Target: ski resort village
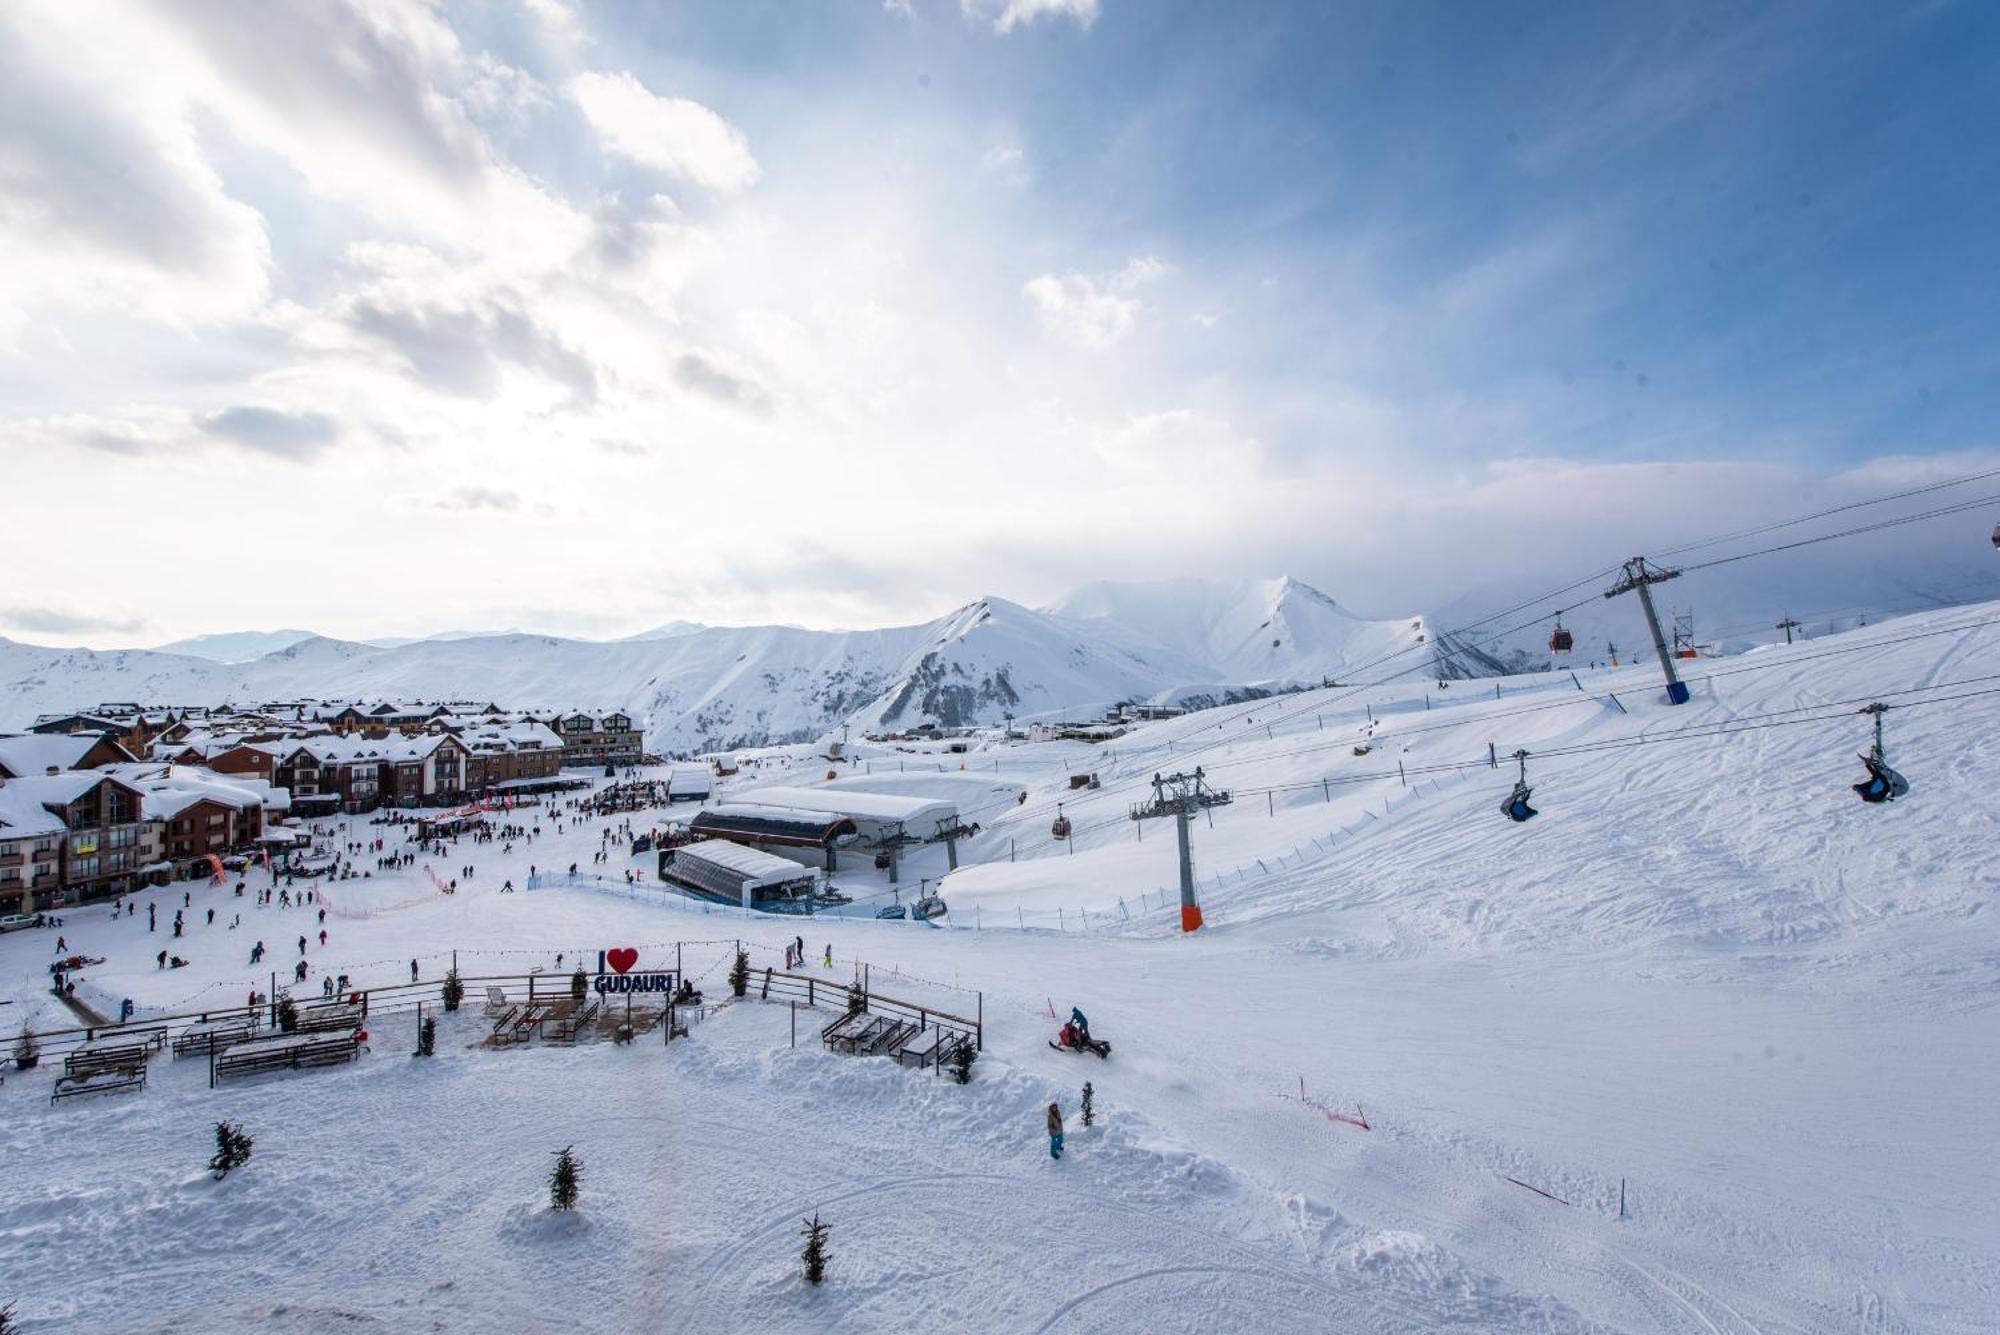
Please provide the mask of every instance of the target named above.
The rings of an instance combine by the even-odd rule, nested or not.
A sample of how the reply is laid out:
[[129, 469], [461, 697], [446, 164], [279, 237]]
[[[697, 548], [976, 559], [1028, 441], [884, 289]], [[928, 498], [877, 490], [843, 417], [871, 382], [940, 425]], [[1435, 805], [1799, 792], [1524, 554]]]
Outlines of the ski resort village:
[[0, 1335], [1431, 1335], [2000, 1335], [2000, 4], [1958, 0], [1618, 4], [1484, 0], [0, 0]]

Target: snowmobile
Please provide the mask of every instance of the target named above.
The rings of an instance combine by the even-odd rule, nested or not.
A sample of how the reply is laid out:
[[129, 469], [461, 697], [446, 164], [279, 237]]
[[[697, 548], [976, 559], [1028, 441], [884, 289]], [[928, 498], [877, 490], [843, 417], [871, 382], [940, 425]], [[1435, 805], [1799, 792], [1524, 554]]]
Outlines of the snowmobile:
[[1062, 1051], [1091, 1052], [1103, 1059], [1108, 1059], [1112, 1048], [1108, 1041], [1091, 1038], [1086, 1031], [1080, 1031], [1074, 1025], [1066, 1024], [1056, 1040], [1049, 1043], [1050, 1048]]

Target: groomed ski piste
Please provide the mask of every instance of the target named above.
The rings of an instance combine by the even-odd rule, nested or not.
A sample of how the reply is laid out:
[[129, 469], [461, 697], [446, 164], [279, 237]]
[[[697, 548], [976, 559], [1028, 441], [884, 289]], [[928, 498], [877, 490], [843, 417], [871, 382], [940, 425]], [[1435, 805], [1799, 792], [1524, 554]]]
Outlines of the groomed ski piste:
[[[372, 987], [445, 972], [524, 972], [627, 946], [650, 968], [681, 955], [713, 1002], [738, 939], [761, 971], [800, 932], [814, 974], [984, 1017], [985, 1046], [968, 1083], [820, 1050], [817, 1016], [750, 996], [718, 1008], [684, 1040], [487, 1049], [476, 997], [441, 1024], [436, 1057], [414, 1061], [408, 1018], [376, 1024], [357, 1063], [209, 1086], [205, 1061], [154, 1056], [146, 1090], [49, 1104], [59, 1064], [9, 1073], [0, 1094], [0, 1295], [25, 1331], [644, 1330], [1992, 1332], [2000, 1309], [2000, 1176], [1995, 1149], [2000, 782], [2000, 605], [1986, 603], [1682, 667], [1693, 699], [1669, 708], [1655, 663], [1449, 684], [1410, 678], [1306, 692], [1145, 725], [1109, 744], [976, 742], [968, 753], [859, 746], [837, 785], [954, 798], [981, 828], [942, 887], [951, 911], [941, 923], [750, 915], [621, 881], [655, 860], [618, 851], [600, 882], [500, 893], [603, 847], [601, 818], [513, 849], [466, 845], [440, 861], [478, 867], [449, 897], [418, 867], [332, 884], [325, 948], [312, 910], [257, 908], [225, 886], [194, 885], [186, 938], [164, 933], [184, 887], [158, 891], [162, 932], [98, 906], [66, 915], [68, 949], [97, 957], [77, 997], [153, 1015], [237, 1003], [270, 972], [245, 961], [255, 938], [288, 970], [307, 934], [311, 998], [326, 971]], [[1234, 801], [1195, 822], [1192, 841], [1206, 928], [1179, 932], [1172, 821], [1131, 822], [1154, 774], [1196, 766]], [[0, 1032], [75, 1023], [47, 989], [54, 930], [0, 936]], [[721, 786], [720, 799], [822, 782], [829, 764], [806, 748], [777, 748]], [[1873, 701], [1884, 702], [1887, 754], [1913, 791], [1880, 807], [1856, 800]], [[554, 1151], [570, 1144], [585, 1164], [580, 1209], [551, 1214], [544, 1185]], [[223, 1117], [255, 1136], [253, 1161], [218, 1183], [203, 1167]], [[798, 1224], [815, 1212], [833, 1227], [827, 1283], [800, 1279]], [[1047, 1046], [1072, 1004], [1116, 1050], [1107, 1062]], [[1517, 825], [1500, 814], [1524, 749], [1538, 818]], [[942, 848], [908, 858], [901, 893], [943, 873]], [[1052, 1100], [1068, 1117], [1067, 1153], [1052, 1161], [1041, 1121]], [[858, 898], [887, 893], [878, 875], [841, 873]], [[1098, 1125], [1082, 1128], [1077, 1100], [1092, 1081]], [[153, 966], [166, 945], [190, 959], [185, 970]], [[350, 837], [400, 836], [356, 816]], [[1074, 835], [1050, 838], [1058, 801]]]

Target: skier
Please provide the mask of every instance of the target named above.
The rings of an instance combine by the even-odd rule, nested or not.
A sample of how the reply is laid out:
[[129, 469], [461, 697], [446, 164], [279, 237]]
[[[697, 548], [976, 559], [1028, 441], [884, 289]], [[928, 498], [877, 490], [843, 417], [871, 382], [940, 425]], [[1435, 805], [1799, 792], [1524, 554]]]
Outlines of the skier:
[[1059, 1160], [1062, 1156], [1064, 1138], [1063, 1117], [1058, 1103], [1052, 1102], [1048, 1106], [1046, 1118], [1047, 1128], [1050, 1140], [1050, 1153], [1052, 1159]]

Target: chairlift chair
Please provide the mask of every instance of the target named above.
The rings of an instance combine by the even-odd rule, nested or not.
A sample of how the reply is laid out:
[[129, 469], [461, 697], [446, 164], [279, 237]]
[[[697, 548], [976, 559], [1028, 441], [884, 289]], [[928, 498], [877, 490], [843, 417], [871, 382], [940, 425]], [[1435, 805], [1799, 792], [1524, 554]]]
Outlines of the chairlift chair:
[[1890, 707], [1878, 702], [1865, 707], [1860, 713], [1874, 715], [1874, 734], [1871, 749], [1859, 757], [1868, 771], [1868, 778], [1851, 786], [1864, 802], [1872, 804], [1885, 803], [1906, 795], [1910, 789], [1909, 781], [1886, 762], [1882, 738], [1882, 716]]
[[1526, 780], [1525, 763], [1529, 753], [1524, 749], [1515, 751], [1514, 756], [1519, 764], [1519, 777], [1509, 797], [1503, 801], [1500, 808], [1503, 814], [1516, 823], [1525, 822], [1537, 815], [1539, 811], [1528, 804], [1533, 790]]

